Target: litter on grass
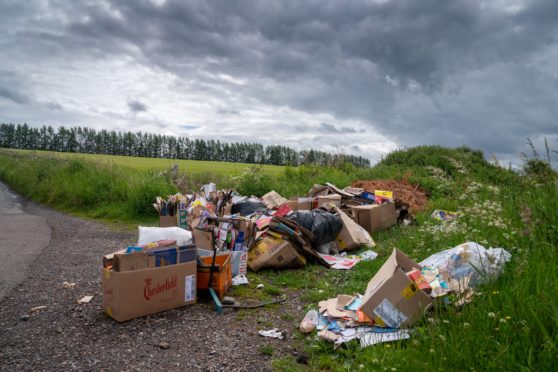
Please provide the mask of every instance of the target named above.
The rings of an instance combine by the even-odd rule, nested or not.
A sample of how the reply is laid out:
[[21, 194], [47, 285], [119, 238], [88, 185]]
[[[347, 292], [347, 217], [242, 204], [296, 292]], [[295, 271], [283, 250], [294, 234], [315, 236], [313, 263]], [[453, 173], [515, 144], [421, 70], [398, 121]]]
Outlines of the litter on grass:
[[[412, 260], [402, 252], [396, 249], [369, 282], [364, 294], [342, 295], [319, 302], [316, 316], [309, 310], [300, 326], [301, 333], [309, 333], [316, 329], [320, 338], [332, 342], [335, 350], [344, 343], [356, 339], [360, 340], [361, 347], [367, 347], [378, 343], [395, 341], [409, 338], [412, 332], [411, 326], [422, 318], [425, 313], [432, 309], [435, 301], [442, 307], [449, 306], [460, 307], [472, 300], [473, 288], [477, 285], [496, 278], [503, 271], [505, 263], [512, 257], [507, 251], [501, 248], [486, 249], [477, 243], [467, 242], [455, 247], [435, 254], [418, 264]], [[451, 301], [448, 294], [453, 294]]]
[[286, 335], [286, 331], [280, 331], [276, 328], [268, 330], [261, 330], [257, 333], [261, 336], [265, 337], [276, 338], [281, 340], [285, 339]]

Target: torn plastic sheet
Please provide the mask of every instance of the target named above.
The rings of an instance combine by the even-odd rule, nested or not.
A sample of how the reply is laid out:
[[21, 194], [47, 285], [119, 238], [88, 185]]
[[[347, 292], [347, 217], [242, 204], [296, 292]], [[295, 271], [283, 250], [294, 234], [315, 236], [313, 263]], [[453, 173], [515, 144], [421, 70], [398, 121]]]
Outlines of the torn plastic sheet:
[[359, 337], [360, 341], [361, 347], [362, 348], [374, 345], [380, 343], [395, 341], [410, 338], [410, 331], [406, 329], [402, 329], [394, 332], [387, 332], [381, 333], [373, 332], [369, 332]]
[[242, 285], [249, 284], [249, 280], [248, 279], [244, 274], [239, 274], [232, 278], [232, 284], [233, 286], [237, 286]]
[[285, 338], [285, 333], [284, 331], [280, 331], [276, 328], [268, 330], [261, 330], [258, 332], [260, 336], [266, 337], [275, 338], [282, 340]]

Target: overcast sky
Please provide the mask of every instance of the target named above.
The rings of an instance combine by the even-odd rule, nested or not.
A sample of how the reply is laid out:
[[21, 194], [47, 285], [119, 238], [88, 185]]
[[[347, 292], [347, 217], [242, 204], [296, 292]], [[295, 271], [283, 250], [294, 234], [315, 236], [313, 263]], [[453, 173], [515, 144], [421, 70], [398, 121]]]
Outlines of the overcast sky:
[[200, 1], [168, 0], [92, 1], [0, 0], [0, 122], [74, 126], [150, 132], [229, 141], [249, 141], [362, 155], [374, 161], [392, 149], [426, 144], [465, 145], [485, 151], [485, 157], [517, 162], [528, 138], [540, 146], [545, 136], [551, 147], [558, 150], [558, 0], [475, 0], [249, 1]]

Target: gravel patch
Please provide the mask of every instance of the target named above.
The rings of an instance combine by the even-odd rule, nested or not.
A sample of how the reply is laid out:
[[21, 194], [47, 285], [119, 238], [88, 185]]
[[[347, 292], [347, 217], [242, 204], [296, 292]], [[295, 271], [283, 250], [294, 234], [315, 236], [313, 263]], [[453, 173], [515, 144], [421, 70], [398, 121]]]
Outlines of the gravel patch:
[[[126, 246], [137, 239], [136, 234], [111, 230], [102, 224], [70, 216], [26, 200], [24, 207], [25, 212], [45, 217], [51, 229], [51, 240], [31, 264], [23, 282], [17, 285], [0, 300], [0, 370], [146, 370], [263, 371], [271, 369], [271, 359], [287, 355], [297, 355], [295, 336], [297, 320], [304, 314], [297, 292], [287, 293], [287, 302], [275, 308], [262, 308], [240, 314], [228, 308], [220, 316], [215, 313], [206, 299], [197, 304], [118, 324], [103, 313], [101, 306], [101, 256]], [[258, 329], [277, 328], [288, 331], [287, 341], [259, 337]], [[273, 347], [273, 356], [264, 355], [258, 350], [265, 345]], [[94, 295], [88, 304], [78, 304], [77, 300], [86, 295]], [[281, 320], [281, 314], [292, 314], [295, 320]], [[73, 287], [63, 282], [76, 283]], [[261, 319], [266, 320], [263, 327]]]

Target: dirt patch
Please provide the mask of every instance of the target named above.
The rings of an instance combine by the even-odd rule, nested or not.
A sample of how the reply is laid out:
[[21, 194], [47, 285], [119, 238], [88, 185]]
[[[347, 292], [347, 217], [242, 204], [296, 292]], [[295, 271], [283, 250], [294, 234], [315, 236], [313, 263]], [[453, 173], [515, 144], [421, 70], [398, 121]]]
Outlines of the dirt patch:
[[392, 180], [360, 180], [355, 182], [350, 186], [361, 188], [368, 192], [374, 192], [374, 190], [381, 190], [392, 191], [396, 200], [409, 205], [409, 213], [414, 217], [419, 212], [426, 208], [428, 200], [425, 190], [418, 185], [413, 185], [405, 180], [400, 181]]

